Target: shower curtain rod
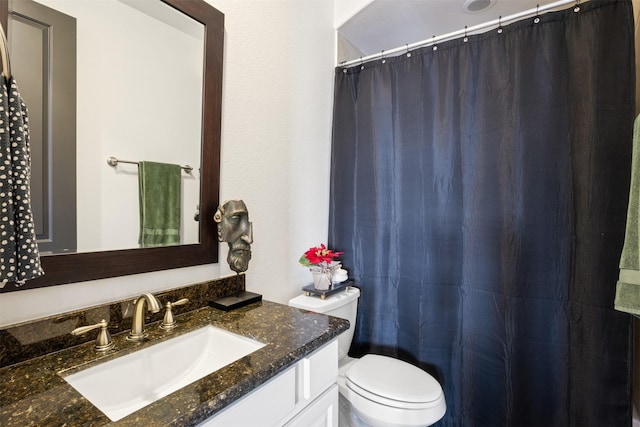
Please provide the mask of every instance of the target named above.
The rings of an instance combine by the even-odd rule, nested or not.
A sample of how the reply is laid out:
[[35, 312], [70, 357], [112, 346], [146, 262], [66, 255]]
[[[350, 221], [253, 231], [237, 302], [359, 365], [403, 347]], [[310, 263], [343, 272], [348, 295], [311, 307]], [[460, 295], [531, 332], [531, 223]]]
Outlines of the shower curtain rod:
[[389, 50], [384, 50], [379, 53], [373, 54], [356, 59], [342, 62], [338, 66], [347, 68], [351, 66], [360, 64], [385, 57], [407, 52], [422, 47], [436, 44], [440, 42], [456, 38], [460, 36], [464, 36], [476, 31], [495, 26], [500, 26], [506, 22], [529, 16], [534, 16], [538, 15], [542, 12], [562, 6], [571, 3], [576, 4], [575, 12], [579, 12], [579, 0], [559, 0], [554, 2], [521, 12], [516, 13], [511, 15], [476, 25], [421, 41], [409, 44]]

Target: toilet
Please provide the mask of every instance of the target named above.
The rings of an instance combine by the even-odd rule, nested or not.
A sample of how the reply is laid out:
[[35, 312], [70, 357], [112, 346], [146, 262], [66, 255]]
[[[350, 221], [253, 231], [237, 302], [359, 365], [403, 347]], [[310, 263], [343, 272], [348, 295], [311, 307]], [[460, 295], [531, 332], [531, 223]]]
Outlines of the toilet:
[[350, 328], [338, 337], [339, 351], [339, 366], [338, 385], [340, 396], [340, 427], [419, 427], [432, 425], [442, 418], [446, 411], [446, 403], [441, 386], [432, 376], [415, 366], [400, 360], [385, 356], [368, 354], [359, 359], [350, 358], [347, 354], [354, 334], [358, 299], [361, 291], [354, 287], [348, 287], [344, 290], [322, 299], [316, 296], [301, 295], [290, 300], [289, 306], [346, 319], [350, 321]]

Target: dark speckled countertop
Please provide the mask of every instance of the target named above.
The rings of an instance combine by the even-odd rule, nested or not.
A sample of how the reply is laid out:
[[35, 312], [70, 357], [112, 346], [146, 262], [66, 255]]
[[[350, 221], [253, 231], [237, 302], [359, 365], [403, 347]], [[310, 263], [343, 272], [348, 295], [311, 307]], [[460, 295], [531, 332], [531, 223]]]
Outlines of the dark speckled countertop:
[[[206, 307], [175, 316], [179, 326], [170, 331], [160, 330], [158, 321], [147, 325], [150, 336], [144, 342], [134, 343], [126, 340], [126, 331], [112, 336], [117, 347], [103, 354], [95, 353], [92, 341], [80, 345], [26, 360], [0, 369], [0, 425], [4, 427], [47, 426], [101, 426], [106, 425], [129, 426], [192, 426], [210, 417], [294, 364], [299, 360], [331, 340], [348, 328], [348, 321], [304, 311], [268, 301], [262, 301], [228, 312]], [[87, 368], [200, 328], [207, 325], [213, 325], [266, 343], [262, 348], [116, 422], [112, 421], [73, 388], [58, 374], [63, 371]]]

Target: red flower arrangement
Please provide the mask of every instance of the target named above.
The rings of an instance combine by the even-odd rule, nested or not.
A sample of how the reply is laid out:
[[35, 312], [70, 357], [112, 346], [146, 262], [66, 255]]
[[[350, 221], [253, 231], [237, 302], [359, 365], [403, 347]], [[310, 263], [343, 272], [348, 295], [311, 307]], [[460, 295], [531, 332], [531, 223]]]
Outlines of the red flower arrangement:
[[331, 265], [332, 261], [344, 252], [336, 252], [327, 248], [323, 243], [318, 247], [313, 247], [308, 250], [300, 257], [299, 262], [302, 265], [307, 267], [318, 266], [327, 266]]

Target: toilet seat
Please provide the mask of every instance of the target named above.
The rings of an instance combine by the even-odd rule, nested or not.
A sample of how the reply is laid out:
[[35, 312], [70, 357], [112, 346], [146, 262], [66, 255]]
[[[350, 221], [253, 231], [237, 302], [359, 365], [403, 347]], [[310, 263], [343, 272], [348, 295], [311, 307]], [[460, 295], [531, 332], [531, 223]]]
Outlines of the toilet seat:
[[424, 371], [408, 363], [390, 357], [370, 354], [364, 356], [349, 367], [345, 374], [345, 385], [354, 392], [367, 399], [386, 406], [404, 409], [427, 409], [441, 404], [443, 399], [442, 389], [439, 383], [430, 375]]

